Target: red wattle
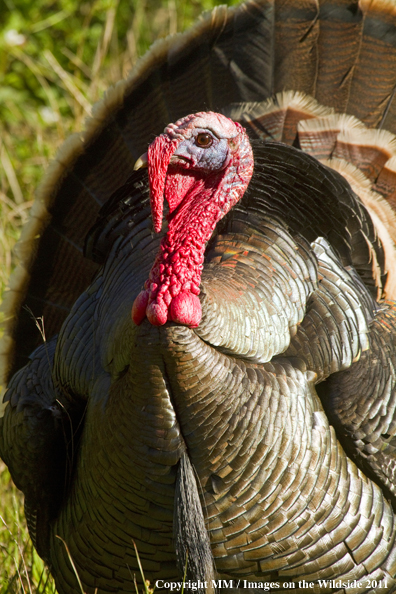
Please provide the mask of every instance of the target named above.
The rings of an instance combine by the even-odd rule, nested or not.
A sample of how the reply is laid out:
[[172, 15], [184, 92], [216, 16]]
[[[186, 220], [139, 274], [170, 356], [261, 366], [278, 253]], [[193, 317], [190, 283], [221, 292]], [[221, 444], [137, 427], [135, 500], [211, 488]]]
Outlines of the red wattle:
[[165, 303], [162, 300], [159, 304], [154, 301], [147, 308], [146, 313], [148, 320], [152, 325], [157, 326], [163, 325], [167, 322], [168, 316], [168, 309]]
[[142, 290], [135, 299], [132, 308], [132, 319], [136, 325], [140, 325], [146, 317], [151, 324], [157, 326], [164, 325], [168, 320], [192, 327], [197, 327], [201, 321], [202, 313], [200, 301], [198, 297], [188, 291], [181, 292], [177, 296], [173, 298], [169, 306], [162, 300], [159, 302], [155, 300], [149, 303], [150, 296], [148, 290]]
[[146, 290], [142, 290], [135, 299], [133, 304], [131, 313], [132, 319], [136, 325], [140, 325], [146, 316], [146, 312], [147, 306], [149, 299], [149, 292]]
[[201, 321], [202, 311], [199, 298], [191, 293], [186, 291], [180, 293], [172, 299], [169, 310], [170, 319], [174, 322], [186, 325], [190, 327], [197, 327]]

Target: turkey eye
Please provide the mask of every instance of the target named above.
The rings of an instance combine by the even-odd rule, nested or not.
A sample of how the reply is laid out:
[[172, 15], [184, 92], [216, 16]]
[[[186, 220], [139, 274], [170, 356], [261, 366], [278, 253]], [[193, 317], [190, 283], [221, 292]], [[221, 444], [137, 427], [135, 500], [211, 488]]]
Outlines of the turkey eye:
[[201, 147], [206, 148], [207, 148], [212, 145], [213, 140], [212, 139], [211, 135], [207, 133], [201, 133], [197, 135], [196, 140], [196, 144]]

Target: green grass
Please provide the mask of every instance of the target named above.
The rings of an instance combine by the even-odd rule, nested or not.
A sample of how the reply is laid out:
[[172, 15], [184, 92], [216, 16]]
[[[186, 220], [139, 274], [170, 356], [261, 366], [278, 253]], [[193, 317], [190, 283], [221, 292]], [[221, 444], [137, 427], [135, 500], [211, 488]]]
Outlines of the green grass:
[[0, 499], [1, 503], [0, 514], [0, 594], [13, 593], [17, 594], [28, 593], [52, 594], [56, 592], [53, 581], [33, 547], [28, 535], [23, 512], [23, 501], [20, 493], [13, 484], [4, 463], [0, 462]]
[[[216, 4], [234, 4], [236, 0], [167, 0], [86, 0], [4, 0], [0, 8], [0, 130], [0, 297], [3, 292], [12, 269], [15, 264], [12, 249], [26, 220], [38, 184], [50, 159], [65, 139], [73, 132], [82, 130], [92, 105], [101, 98], [106, 89], [129, 72], [136, 61], [157, 38], [186, 29], [203, 10], [211, 9]], [[42, 562], [32, 547], [24, 520], [22, 496], [12, 483], [5, 465], [0, 460], [0, 593], [51, 594], [55, 592], [55, 587]], [[153, 591], [147, 587], [146, 593]]]

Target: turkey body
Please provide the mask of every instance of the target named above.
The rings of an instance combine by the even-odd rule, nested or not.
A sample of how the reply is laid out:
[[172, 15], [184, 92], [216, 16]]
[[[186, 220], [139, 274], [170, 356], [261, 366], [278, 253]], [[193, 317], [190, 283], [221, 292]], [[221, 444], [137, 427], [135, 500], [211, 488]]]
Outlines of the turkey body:
[[[294, 94], [288, 106], [283, 96], [263, 105], [255, 103], [283, 90], [308, 91], [323, 103], [396, 133], [393, 87], [396, 83], [394, 10], [388, 5], [336, 2], [251, 2], [230, 13], [218, 11], [191, 34], [152, 53], [118, 103], [115, 94], [85, 146], [47, 183], [49, 217], [44, 214], [37, 263], [29, 262], [30, 272], [38, 275], [22, 297], [29, 305], [46, 304], [49, 321], [49, 341], [38, 347], [9, 383], [1, 425], [0, 452], [25, 496], [27, 521], [36, 549], [50, 566], [60, 593], [80, 592], [70, 556], [86, 593], [133, 592], [133, 574], [139, 571], [132, 541], [136, 543], [147, 579], [179, 581], [187, 561], [187, 577], [207, 581], [206, 591], [213, 591], [212, 579], [233, 579], [234, 586], [243, 589], [247, 582], [277, 582], [274, 591], [287, 591], [289, 582], [326, 580], [361, 581], [358, 592], [373, 592], [372, 581], [382, 581], [384, 592], [396, 592], [394, 444], [394, 362], [393, 243], [391, 209], [396, 177], [393, 171], [393, 135], [370, 136], [367, 129]], [[137, 325], [130, 320], [133, 303], [148, 278], [165, 232], [153, 234], [147, 176], [142, 170], [131, 175], [131, 163], [146, 149], [148, 136], [176, 118], [213, 105], [265, 140], [252, 141], [255, 164], [252, 180], [240, 201], [220, 220], [206, 246], [199, 298], [203, 314], [198, 326], [170, 321], [156, 326], [143, 317]], [[316, 159], [347, 158], [368, 176], [363, 182], [354, 168], [332, 163], [361, 190], [367, 209], [342, 176]], [[388, 73], [369, 86], [372, 44], [389, 64]], [[184, 98], [200, 66], [207, 77], [194, 98]], [[138, 124], [152, 109], [162, 126], [142, 132]], [[93, 228], [85, 215], [94, 202], [104, 204]], [[22, 316], [21, 327], [10, 324], [7, 334], [17, 342], [27, 325]], [[210, 101], [208, 74], [222, 82]], [[318, 592], [345, 592], [344, 586], [315, 586]], [[350, 50], [336, 58], [344, 35]], [[69, 284], [58, 277], [77, 266]], [[81, 248], [85, 241], [86, 262], [78, 269]], [[181, 103], [170, 108], [171, 91]], [[88, 172], [84, 159], [95, 163]]]

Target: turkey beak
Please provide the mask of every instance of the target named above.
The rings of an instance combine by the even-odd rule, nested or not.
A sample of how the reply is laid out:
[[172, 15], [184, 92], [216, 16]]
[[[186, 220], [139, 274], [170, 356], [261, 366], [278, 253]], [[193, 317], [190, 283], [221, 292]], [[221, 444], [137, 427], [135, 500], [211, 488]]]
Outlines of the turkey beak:
[[142, 154], [137, 160], [134, 165], [133, 170], [138, 170], [142, 168], [147, 168], [148, 166], [148, 154], [147, 152], [143, 154]]

